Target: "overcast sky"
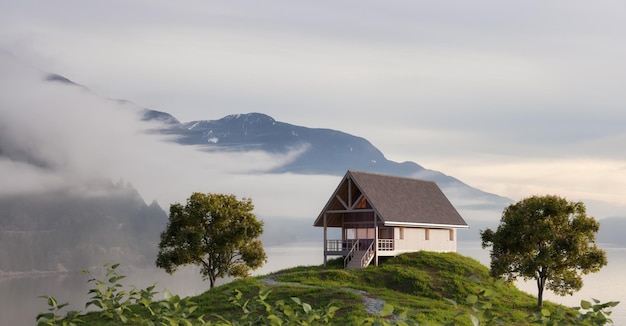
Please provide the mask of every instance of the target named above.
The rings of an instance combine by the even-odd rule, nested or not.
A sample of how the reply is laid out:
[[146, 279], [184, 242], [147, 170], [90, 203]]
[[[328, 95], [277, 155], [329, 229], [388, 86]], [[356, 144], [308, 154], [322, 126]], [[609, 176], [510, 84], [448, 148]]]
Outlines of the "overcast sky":
[[[58, 1], [4, 0], [0, 2], [0, 47], [33, 67], [63, 75], [105, 97], [127, 99], [145, 107], [169, 112], [182, 121], [216, 119], [232, 113], [263, 112], [282, 122], [311, 127], [333, 128], [367, 138], [393, 161], [413, 161], [425, 167], [447, 173], [475, 187], [517, 200], [535, 194], [558, 194], [576, 200], [626, 205], [626, 1], [293, 1], [160, 1], [156, 0]], [[626, 216], [626, 212], [612, 210], [609, 214]]]

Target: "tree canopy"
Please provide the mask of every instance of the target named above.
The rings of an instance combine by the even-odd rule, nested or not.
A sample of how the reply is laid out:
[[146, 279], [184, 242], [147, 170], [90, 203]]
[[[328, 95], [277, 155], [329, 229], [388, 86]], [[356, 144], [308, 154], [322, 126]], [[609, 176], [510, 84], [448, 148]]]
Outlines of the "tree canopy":
[[250, 271], [261, 267], [266, 261], [266, 256], [261, 241], [257, 238], [262, 234], [263, 224], [252, 212], [254, 207], [251, 199], [245, 198], [239, 201], [235, 195], [215, 194], [205, 194], [196, 192], [191, 195], [184, 206], [179, 203], [171, 204], [170, 209], [169, 221], [166, 230], [161, 233], [156, 265], [171, 274], [180, 266], [189, 264], [201, 266], [201, 273], [205, 279], [209, 279], [211, 288], [215, 286], [216, 279], [227, 276], [242, 277], [248, 276]]
[[594, 218], [586, 216], [586, 208], [582, 202], [572, 202], [557, 196], [548, 195], [529, 197], [505, 208], [497, 230], [486, 229], [481, 231], [482, 247], [492, 246], [491, 253], [490, 274], [495, 277], [504, 276], [511, 280], [521, 277], [525, 280], [536, 279], [538, 291], [538, 306], [542, 308], [543, 292], [545, 287], [559, 295], [572, 294], [582, 288], [582, 275], [598, 271], [607, 264], [606, 253], [595, 244], [595, 237], [600, 225]]

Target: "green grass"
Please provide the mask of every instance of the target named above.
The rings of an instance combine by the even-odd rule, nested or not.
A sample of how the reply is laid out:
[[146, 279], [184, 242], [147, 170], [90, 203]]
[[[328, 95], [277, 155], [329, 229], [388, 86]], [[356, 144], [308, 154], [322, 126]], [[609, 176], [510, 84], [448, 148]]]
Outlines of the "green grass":
[[[490, 301], [494, 306], [494, 311], [508, 325], [523, 325], [528, 323], [526, 319], [530, 313], [536, 310], [536, 298], [510, 285], [495, 287], [495, 280], [489, 277], [487, 268], [474, 259], [454, 253], [416, 252], [387, 259], [379, 265], [357, 270], [343, 270], [343, 260], [339, 259], [329, 261], [326, 267], [322, 266], [294, 267], [271, 274], [280, 282], [292, 282], [306, 286], [284, 285], [274, 286], [267, 302], [296, 297], [316, 308], [324, 307], [331, 303], [339, 307], [335, 324], [340, 325], [354, 324], [358, 320], [368, 316], [365, 310], [360, 296], [346, 289], [350, 288], [367, 291], [370, 295], [384, 300], [394, 306], [397, 311], [408, 311], [408, 317], [422, 324], [438, 325], [453, 321], [458, 325], [472, 325], [467, 315], [458, 317], [457, 313], [462, 310], [469, 312], [470, 308], [464, 303], [469, 294], [477, 294], [481, 288], [492, 288], [496, 294]], [[193, 298], [201, 306], [195, 314], [207, 316], [210, 320], [215, 313], [231, 320], [241, 315], [241, 309], [230, 303], [229, 299], [236, 289], [241, 291], [246, 298], [253, 300], [263, 285], [259, 281], [267, 275], [251, 278], [237, 280], [213, 289]], [[443, 298], [451, 299], [459, 303], [458, 308]], [[546, 308], [555, 308], [556, 304], [544, 302]], [[480, 280], [480, 284], [469, 280], [473, 276]]]
[[[459, 303], [459, 309], [470, 311], [467, 307], [463, 308], [467, 295], [477, 293], [481, 287], [494, 287], [494, 281], [488, 274], [488, 269], [474, 259], [454, 253], [416, 252], [388, 259], [379, 265], [357, 270], [344, 270], [342, 259], [329, 261], [326, 266], [295, 267], [271, 274], [280, 282], [294, 282], [312, 287], [282, 286], [274, 287], [270, 301], [296, 296], [315, 307], [323, 307], [332, 301], [341, 308], [338, 314], [337, 324], [347, 324], [355, 318], [367, 316], [359, 296], [343, 289], [350, 288], [367, 291], [371, 296], [378, 297], [393, 305], [398, 310], [409, 310], [409, 317], [421, 323], [442, 324], [454, 320], [460, 325], [472, 325], [466, 316], [456, 317], [459, 310], [443, 298], [452, 299]], [[494, 288], [496, 294], [491, 301], [500, 317], [509, 325], [526, 324], [526, 318], [531, 312], [536, 310], [536, 298], [510, 285]], [[219, 313], [226, 316], [235, 316], [240, 312], [234, 307], [228, 307], [228, 295], [237, 288], [251, 298], [258, 292], [260, 277], [236, 281], [216, 288], [197, 297], [205, 314]], [[470, 276], [476, 276], [482, 284], [470, 281]], [[552, 303], [545, 302], [546, 307], [556, 306]]]

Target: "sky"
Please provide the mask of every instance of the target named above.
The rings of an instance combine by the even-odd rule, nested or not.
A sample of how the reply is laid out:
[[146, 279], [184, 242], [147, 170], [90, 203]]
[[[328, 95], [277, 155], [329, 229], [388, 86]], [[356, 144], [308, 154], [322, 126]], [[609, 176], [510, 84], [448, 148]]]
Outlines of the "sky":
[[[129, 100], [141, 106], [170, 113], [182, 121], [218, 119], [233, 113], [262, 112], [280, 121], [314, 128], [332, 128], [368, 139], [392, 161], [410, 161], [455, 177], [476, 188], [518, 200], [536, 194], [556, 194], [588, 203], [590, 215], [626, 216], [626, 109], [626, 19], [626, 4], [622, 1], [308, 1], [194, 1], [176, 2], [160, 0], [60, 1], [4, 0], [0, 2], [0, 49], [14, 56], [26, 66], [63, 75], [104, 97]], [[268, 166], [241, 166], [241, 162], [265, 162], [261, 159], [216, 157], [210, 163], [187, 152], [175, 154], [188, 157], [216, 185], [239, 193], [238, 180], [250, 186], [250, 178], [256, 178], [251, 196], [260, 196], [261, 207], [273, 201], [261, 188], [263, 175], [249, 173], [262, 170]], [[96, 164], [83, 164], [84, 156], [93, 157], [93, 148], [76, 142], [68, 153], [60, 166], [91, 166], [85, 173], [107, 166], [115, 176], [143, 186], [150, 196], [166, 201], [186, 196], [158, 194], [164, 186], [150, 184], [155, 175], [110, 162], [100, 165], [115, 155], [107, 155]], [[42, 104], [31, 103], [31, 114], [17, 114], [19, 100], [37, 101], [20, 92], [12, 74], [3, 72], [4, 87], [13, 91], [14, 102], [5, 99], [2, 118], [14, 125], [38, 116]], [[280, 176], [273, 190], [286, 195], [293, 193], [293, 178], [330, 190], [308, 194], [317, 198], [315, 215], [338, 179]], [[63, 137], [68, 119], [77, 130], [95, 130], [100, 126], [84, 122], [92, 116], [67, 110], [63, 121], [39, 119], [40, 124], [55, 122], [51, 132]], [[180, 161], [160, 158], [159, 154], [170, 150], [138, 136], [136, 145], [152, 148], [152, 154], [133, 158], [134, 162], [160, 162], [162, 172]], [[186, 195], [189, 188], [176, 184], [176, 173], [170, 174], [167, 192]], [[136, 126], [119, 126], [108, 134], [130, 135]], [[113, 154], [131, 156], [129, 146]], [[229, 171], [230, 178], [220, 177], [215, 171]], [[63, 106], [64, 97], [50, 94]], [[38, 124], [31, 122], [33, 130], [42, 130]], [[199, 182], [189, 175], [187, 184]], [[101, 141], [111, 141], [103, 131]], [[274, 162], [282, 162], [290, 157], [278, 157]], [[38, 144], [51, 140], [43, 136]]]

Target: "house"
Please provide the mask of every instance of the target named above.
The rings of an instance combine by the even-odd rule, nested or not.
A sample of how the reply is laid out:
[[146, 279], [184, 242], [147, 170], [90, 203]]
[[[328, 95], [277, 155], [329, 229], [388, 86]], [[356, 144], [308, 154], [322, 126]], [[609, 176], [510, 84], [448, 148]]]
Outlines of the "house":
[[[469, 228], [467, 224], [442, 192], [435, 182], [409, 178], [354, 171], [348, 171], [315, 221], [314, 227], [324, 227], [324, 264], [326, 264], [328, 256], [343, 256], [345, 268], [362, 268], [367, 266], [373, 261], [376, 266], [380, 257], [396, 256], [403, 253], [423, 250], [441, 252], [455, 252], [457, 247], [457, 229]], [[328, 239], [329, 227], [341, 233], [340, 239]]]

